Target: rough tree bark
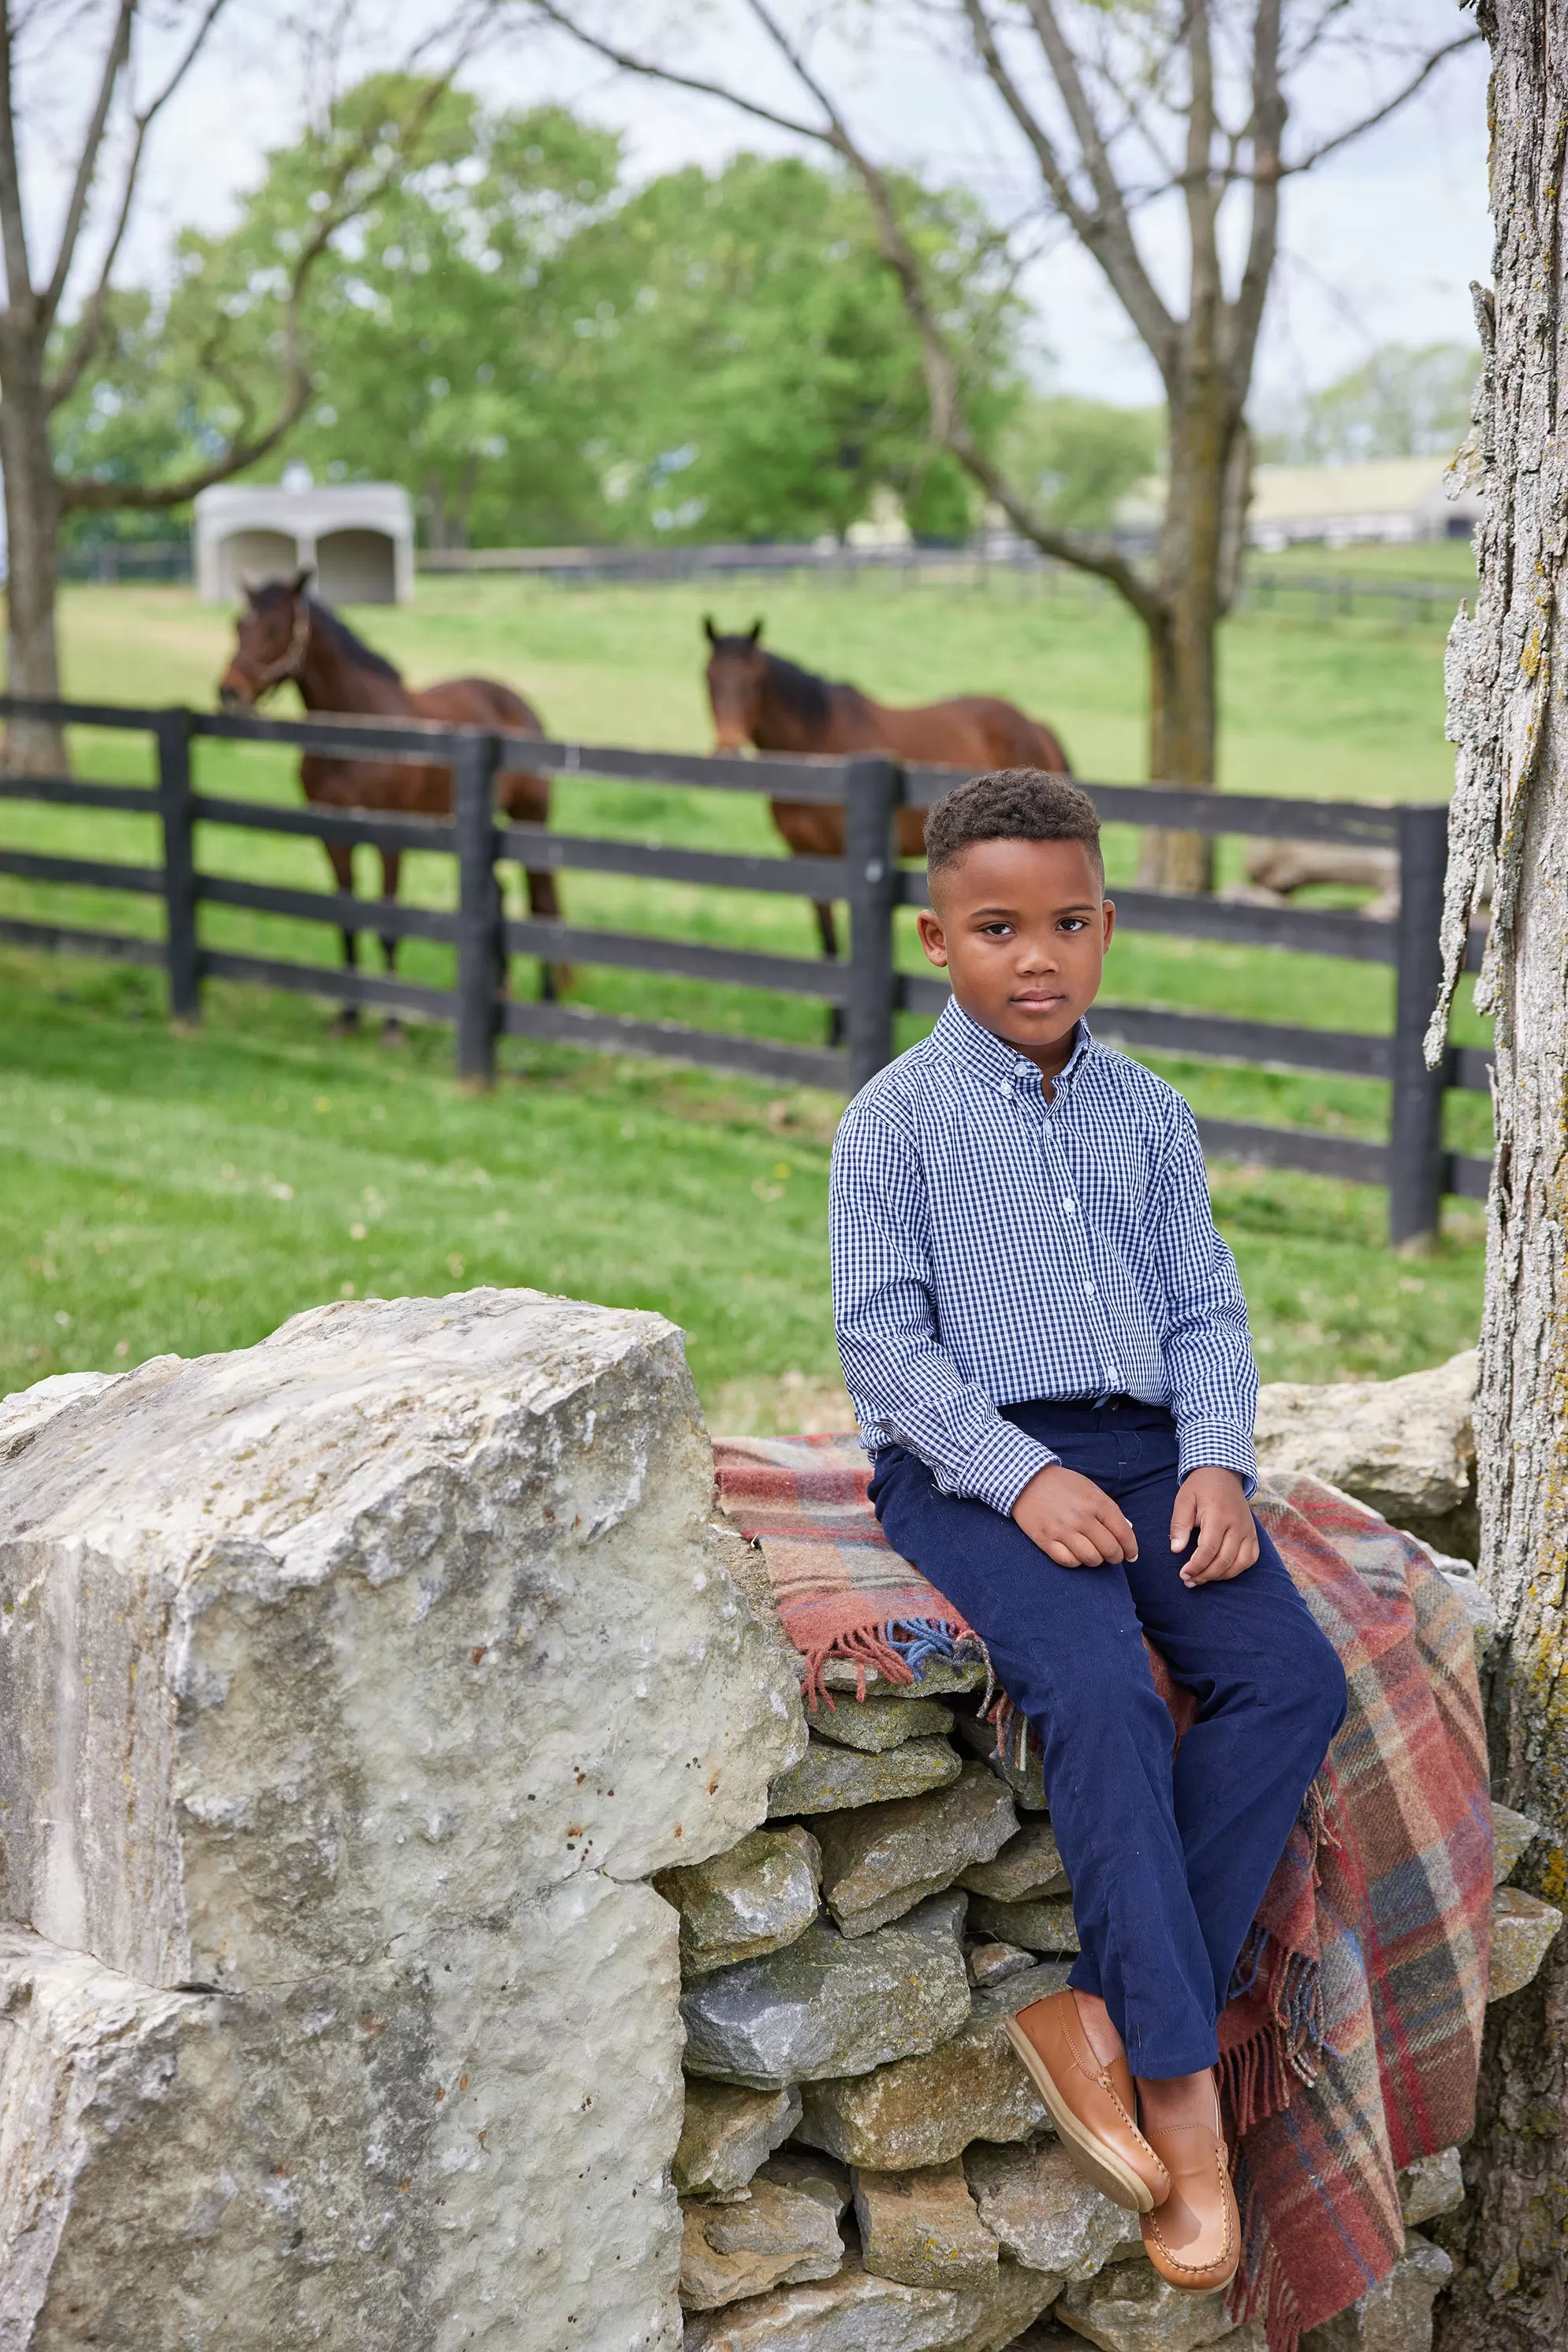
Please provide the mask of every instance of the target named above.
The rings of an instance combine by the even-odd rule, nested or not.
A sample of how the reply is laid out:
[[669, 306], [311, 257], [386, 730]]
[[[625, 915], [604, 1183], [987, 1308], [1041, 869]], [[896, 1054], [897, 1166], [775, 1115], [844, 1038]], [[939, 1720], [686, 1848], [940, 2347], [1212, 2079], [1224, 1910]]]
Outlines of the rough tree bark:
[[[1449, 647], [1449, 731], [1458, 748], [1445, 940], [1450, 990], [1482, 867], [1496, 857], [1492, 929], [1478, 995], [1495, 1018], [1497, 1147], [1476, 1426], [1482, 1517], [1482, 1576], [1497, 1601], [1506, 1639], [1490, 1700], [1496, 1793], [1545, 1825], [1527, 1864], [1533, 1891], [1561, 1904], [1568, 1885], [1568, 678], [1561, 646], [1568, 541], [1568, 311], [1563, 287], [1564, 164], [1568, 158], [1568, 0], [1482, 0], [1479, 21], [1493, 49], [1491, 194], [1495, 289], [1475, 291], [1486, 362], [1469, 451], [1485, 490], [1476, 611], [1457, 620]], [[1560, 1938], [1532, 1985], [1490, 2013], [1479, 2127], [1465, 2161], [1472, 2197], [1447, 2234], [1459, 2269], [1437, 2323], [1440, 2352], [1555, 2352], [1568, 2342], [1568, 1951]]]

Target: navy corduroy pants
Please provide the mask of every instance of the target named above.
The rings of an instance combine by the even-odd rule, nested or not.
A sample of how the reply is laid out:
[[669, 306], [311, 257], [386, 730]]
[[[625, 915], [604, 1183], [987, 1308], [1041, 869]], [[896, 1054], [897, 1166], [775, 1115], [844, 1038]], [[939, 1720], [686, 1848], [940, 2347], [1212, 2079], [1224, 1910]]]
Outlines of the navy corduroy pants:
[[[1105, 2001], [1136, 2074], [1155, 2080], [1197, 2072], [1217, 2062], [1217, 2022], [1246, 1933], [1346, 1706], [1343, 1670], [1260, 1527], [1259, 1560], [1236, 1580], [1187, 1589], [1169, 1530], [1178, 1485], [1176, 1429], [1169, 1411], [1127, 1402], [1099, 1404], [1027, 1403], [1006, 1406], [1005, 1415], [1113, 1497], [1137, 1534], [1136, 1563], [1061, 1568], [1015, 1524], [981, 1502], [941, 1495], [924, 1463], [896, 1445], [877, 1453], [870, 1494], [889, 1542], [956, 1606], [986, 1642], [1000, 1683], [1040, 1735], [1051, 1817], [1071, 1885], [1082, 1948], [1070, 1981]], [[1174, 1757], [1171, 1717], [1150, 1675], [1145, 1633], [1198, 1702], [1197, 1717]]]

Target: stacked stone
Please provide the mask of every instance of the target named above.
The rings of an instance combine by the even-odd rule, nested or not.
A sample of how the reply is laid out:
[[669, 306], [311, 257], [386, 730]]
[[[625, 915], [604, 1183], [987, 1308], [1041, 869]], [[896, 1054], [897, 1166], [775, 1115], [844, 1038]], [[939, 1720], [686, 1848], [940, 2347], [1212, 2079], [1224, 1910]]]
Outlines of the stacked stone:
[[59, 1381], [0, 1406], [0, 2343], [10, 2352], [334, 2347], [334, 2352], [668, 2351], [679, 2344], [679, 2216], [667, 2174], [682, 2116], [675, 1918], [646, 1882], [667, 1864], [735, 1847], [764, 1815], [768, 1785], [806, 1744], [791, 1664], [727, 1580], [728, 1540], [706, 1523], [712, 1462], [674, 1329], [658, 1318], [495, 1291], [444, 1301], [355, 1302], [310, 1313], [243, 1354]]
[[[679, 1911], [688, 2103], [674, 2175], [685, 2214], [681, 2286], [687, 2352], [981, 2352], [1088, 2341], [1108, 2352], [1189, 2352], [1229, 2338], [1235, 2352], [1260, 2352], [1260, 2332], [1230, 2322], [1222, 2294], [1185, 2295], [1166, 2286], [1145, 2257], [1136, 2221], [1079, 2179], [1003, 2030], [1009, 2016], [1063, 1984], [1077, 1944], [1070, 1889], [1050, 1822], [1039, 1764], [998, 1759], [977, 1707], [978, 1667], [934, 1665], [913, 1693], [877, 1684], [857, 1699], [853, 1669], [829, 1667], [831, 1705], [812, 1715], [807, 1753], [772, 1784], [768, 1824], [712, 1861], [660, 1874], [653, 1885]], [[1406, 2175], [1406, 2256], [1367, 2303], [1305, 2339], [1309, 2352], [1428, 2352], [1433, 2303], [1449, 2260], [1413, 2227], [1463, 2200], [1457, 2149]], [[1515, 1990], [1538, 1963], [1511, 1890], [1502, 1892], [1500, 1991]], [[1499, 1812], [1500, 1878], [1520, 1859], [1531, 1825]]]

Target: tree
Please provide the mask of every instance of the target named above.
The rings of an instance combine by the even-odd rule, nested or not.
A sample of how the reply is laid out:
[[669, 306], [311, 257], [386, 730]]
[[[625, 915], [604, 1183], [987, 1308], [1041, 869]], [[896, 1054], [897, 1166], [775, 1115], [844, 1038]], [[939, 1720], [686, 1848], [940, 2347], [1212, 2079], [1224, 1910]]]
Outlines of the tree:
[[[406, 116], [335, 114], [316, 136], [317, 200], [308, 227], [287, 251], [274, 252], [253, 302], [267, 306], [273, 318], [270, 396], [264, 411], [241, 397], [233, 425], [182, 478], [138, 482], [60, 469], [53, 427], [100, 352], [115, 305], [112, 278], [130, 222], [151, 131], [184, 82], [227, 0], [177, 0], [154, 29], [183, 23], [183, 43], [162, 81], [141, 96], [146, 11], [141, 0], [112, 0], [85, 8], [58, 0], [30, 8], [0, 0], [0, 249], [6, 286], [0, 319], [0, 448], [7, 531], [7, 652], [10, 691], [48, 699], [59, 692], [56, 613], [60, 523], [70, 510], [172, 507], [249, 465], [278, 443], [310, 395], [309, 365], [299, 335], [299, 302], [319, 255], [392, 177], [457, 63], [466, 55], [484, 0], [462, 19], [447, 73], [409, 84]], [[108, 18], [93, 74], [86, 121], [66, 162], [67, 192], [62, 222], [53, 240], [42, 240], [30, 215], [23, 148], [26, 66], [64, 47], [79, 56], [87, 18]], [[64, 762], [57, 731], [31, 726], [8, 730], [6, 751], [11, 763], [48, 770]], [[236, 320], [221, 314], [209, 320], [203, 365], [222, 380], [225, 343]], [[96, 228], [98, 247], [88, 288], [68, 311], [67, 298], [87, 266], [89, 228]]]
[[[441, 548], [500, 538], [569, 536], [600, 492], [582, 420], [594, 403], [592, 349], [577, 329], [594, 306], [577, 252], [582, 230], [612, 204], [619, 173], [619, 141], [556, 108], [492, 113], [467, 91], [441, 90], [401, 169], [319, 256], [300, 306], [299, 336], [313, 368], [310, 397], [275, 452], [306, 459], [320, 478], [400, 479], [418, 501], [428, 542]], [[214, 315], [231, 318], [276, 256], [308, 233], [321, 171], [316, 137], [270, 154], [266, 173], [231, 231], [215, 237], [188, 233], [180, 243], [181, 278], [164, 320], [165, 374], [201, 374], [197, 358]], [[220, 399], [260, 401], [271, 369], [275, 316], [262, 305], [244, 337], [230, 336], [226, 392], [206, 370], [208, 415]], [[380, 78], [345, 94], [336, 111], [345, 124], [410, 104]]]
[[[314, 391], [272, 458], [305, 457], [320, 478], [402, 479], [417, 499], [434, 546], [626, 537], [801, 538], [846, 529], [882, 487], [896, 491], [916, 530], [958, 537], [972, 525], [973, 484], [929, 438], [919, 345], [880, 256], [871, 210], [852, 176], [797, 158], [737, 157], [721, 171], [679, 170], [629, 194], [620, 185], [618, 141], [557, 109], [492, 114], [465, 92], [447, 90], [431, 113], [408, 168], [320, 255], [300, 308], [300, 343], [311, 354]], [[129, 289], [111, 302], [97, 365], [56, 420], [57, 458], [113, 492], [183, 478], [265, 402], [276, 367], [273, 310], [248, 298], [310, 227], [319, 169], [313, 137], [276, 152], [232, 231], [181, 239], [176, 288], [165, 304]], [[1014, 406], [1017, 307], [991, 227], [971, 201], [910, 188], [900, 195], [943, 282], [966, 349], [968, 408], [988, 445]], [[344, 117], [392, 103], [379, 89], [345, 96]], [[208, 355], [214, 319], [227, 321], [221, 372]]]
[[[836, 153], [859, 174], [876, 215], [882, 250], [921, 340], [934, 436], [1041, 551], [1104, 577], [1139, 616], [1149, 648], [1151, 773], [1189, 786], [1211, 784], [1215, 767], [1217, 631], [1235, 592], [1251, 464], [1245, 407], [1277, 249], [1281, 184], [1396, 110], [1471, 33], [1431, 44], [1400, 39], [1399, 8], [1359, 0], [909, 0], [908, 25], [915, 36], [939, 39], [984, 81], [1018, 142], [1037, 193], [1023, 233], [1073, 235], [1096, 262], [1157, 370], [1166, 397], [1169, 484], [1157, 554], [1151, 572], [1104, 541], [1054, 525], [983, 445], [967, 411], [960, 350], [944, 315], [941, 292], [909, 231], [891, 173], [857, 133], [814, 62], [792, 0], [731, 0], [773, 47], [795, 96], [780, 100], [774, 79], [758, 90], [689, 64], [693, 40], [683, 33], [681, 65], [627, 34], [627, 0], [529, 0], [532, 16], [564, 29], [624, 70], [712, 96]], [[1291, 89], [1340, 86], [1334, 65], [1351, 52], [1380, 68], [1368, 103], [1285, 152], [1284, 136]], [[1197, 835], [1148, 836], [1144, 879], [1201, 887], [1210, 872], [1207, 845]], [[1185, 286], [1172, 292], [1142, 217], [1181, 220]]]
[[[917, 533], [961, 537], [972, 527], [973, 489], [951, 457], [931, 446], [919, 347], [879, 253], [874, 220], [861, 186], [841, 170], [824, 173], [800, 159], [740, 155], [717, 173], [693, 167], [655, 180], [581, 238], [576, 264], [598, 299], [596, 447], [619, 514], [618, 532], [740, 541], [841, 533], [865, 512], [876, 488], [894, 489]], [[899, 184], [901, 215], [945, 292], [953, 331], [965, 353], [966, 394], [976, 432], [988, 447], [1013, 404], [1017, 308], [990, 225], [971, 200]]]
[[[1475, 613], [1456, 621], [1449, 649], [1449, 732], [1458, 744], [1445, 937], [1448, 989], [1428, 1044], [1436, 1058], [1484, 870], [1495, 865], [1491, 928], [1476, 999], [1494, 1018], [1496, 1146], [1476, 1432], [1481, 1507], [1481, 1577], [1498, 1607], [1504, 1639], [1490, 1706], [1498, 1794], [1544, 1825], [1528, 1863], [1534, 1891], [1560, 1904], [1568, 1886], [1568, 1293], [1563, 1255], [1568, 1157], [1568, 912], [1560, 880], [1568, 865], [1568, 722], [1560, 593], [1568, 500], [1568, 387], [1562, 362], [1568, 315], [1561, 267], [1559, 223], [1568, 131], [1568, 6], [1563, 0], [1481, 0], [1478, 19], [1493, 49], [1490, 180], [1495, 289], [1475, 292], [1485, 361], [1466, 462], [1484, 488]], [[1465, 2163], [1472, 2200], [1449, 2238], [1461, 2267], [1439, 2328], [1442, 2352], [1558, 2352], [1568, 2333], [1568, 1952], [1560, 1937], [1532, 1985], [1490, 2013], [1479, 2127]]]
[[1163, 457], [1163, 417], [1156, 408], [1130, 408], [1061, 394], [1033, 394], [1021, 403], [1008, 429], [998, 463], [1009, 479], [1015, 481], [1033, 509], [1057, 530], [1103, 531], [1112, 528], [1121, 501], [1154, 476]]
[[1290, 418], [1260, 443], [1260, 453], [1272, 459], [1310, 464], [1330, 464], [1420, 455], [1449, 456], [1467, 429], [1479, 367], [1473, 345], [1445, 342], [1421, 347], [1386, 344], [1333, 382], [1302, 396]]

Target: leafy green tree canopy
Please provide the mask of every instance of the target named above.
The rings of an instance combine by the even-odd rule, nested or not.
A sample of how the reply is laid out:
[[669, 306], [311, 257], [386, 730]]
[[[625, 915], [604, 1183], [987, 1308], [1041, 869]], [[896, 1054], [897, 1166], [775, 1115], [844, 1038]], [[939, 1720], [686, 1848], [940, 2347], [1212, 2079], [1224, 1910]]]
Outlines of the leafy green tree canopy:
[[[558, 109], [492, 113], [470, 94], [447, 90], [432, 109], [400, 179], [331, 241], [314, 278], [301, 324], [316, 394], [268, 471], [302, 457], [321, 478], [401, 479], [418, 499], [425, 538], [437, 545], [656, 537], [796, 538], [844, 530], [887, 488], [922, 534], [958, 536], [971, 528], [973, 494], [953, 460], [932, 450], [918, 346], [878, 248], [864, 194], [847, 178], [795, 159], [737, 158], [719, 173], [685, 169], [629, 191], [616, 139]], [[75, 462], [106, 479], [170, 477], [257, 409], [282, 363], [282, 297], [289, 262], [319, 206], [330, 154], [383, 112], [407, 117], [407, 86], [385, 76], [350, 91], [327, 126], [271, 156], [266, 176], [225, 236], [185, 235], [169, 298], [119, 295], [103, 357], [61, 421]], [[999, 432], [1017, 399], [1011, 352], [1019, 317], [987, 222], [971, 199], [903, 183], [897, 193], [967, 354], [973, 409], [987, 435]]]
[[1156, 471], [1164, 451], [1165, 418], [1160, 408], [1127, 408], [1068, 394], [1033, 394], [1019, 404], [1003, 438], [1004, 465], [1039, 509], [1055, 527], [1091, 531], [1109, 530], [1122, 500]]

